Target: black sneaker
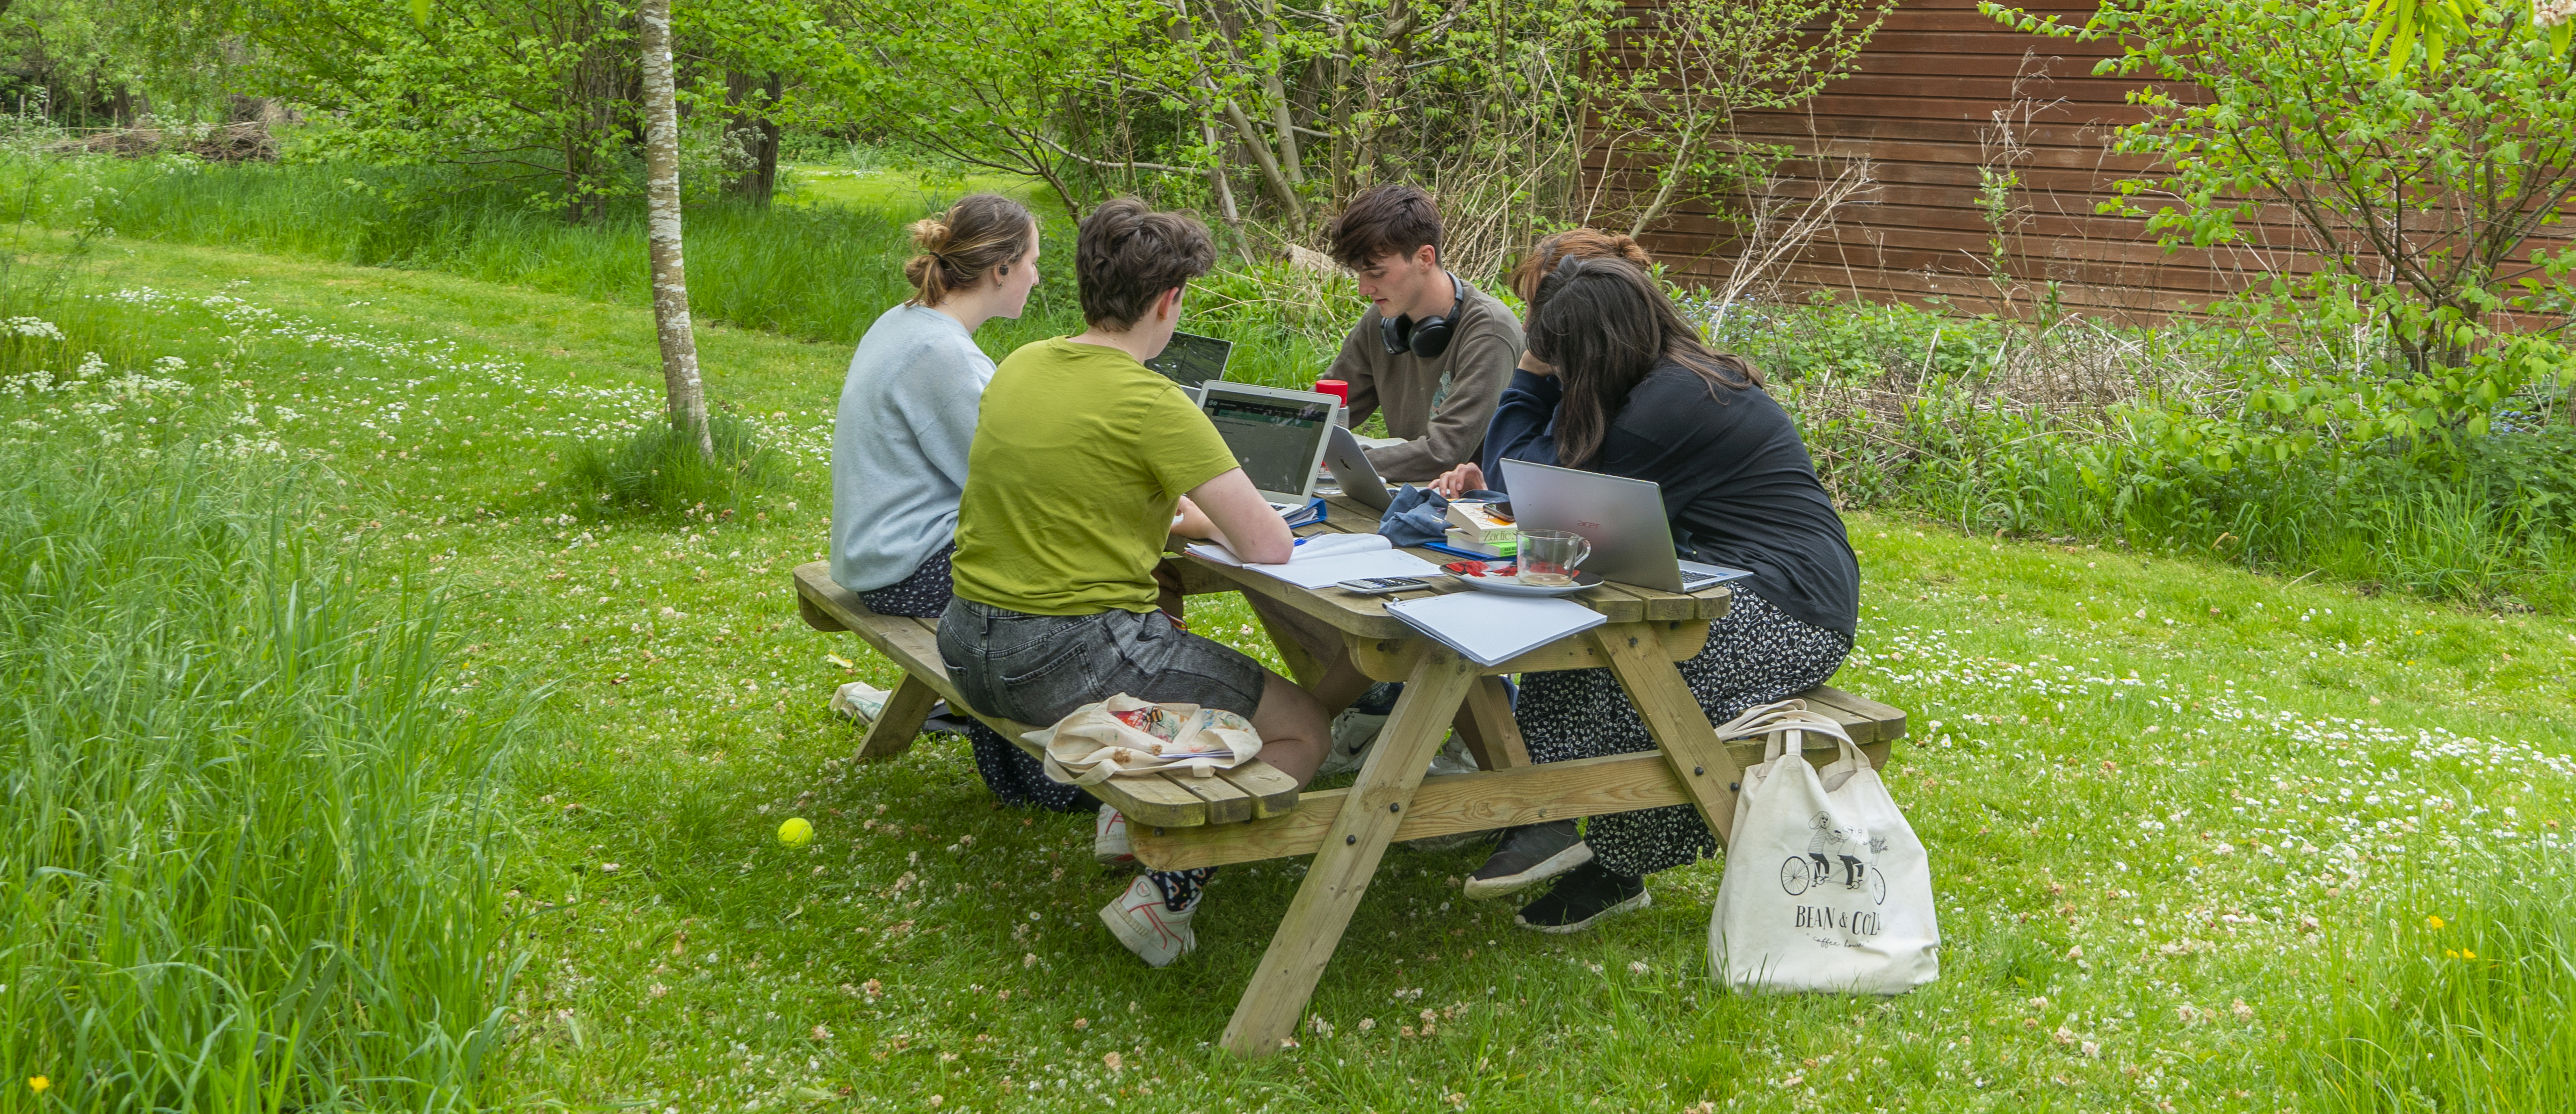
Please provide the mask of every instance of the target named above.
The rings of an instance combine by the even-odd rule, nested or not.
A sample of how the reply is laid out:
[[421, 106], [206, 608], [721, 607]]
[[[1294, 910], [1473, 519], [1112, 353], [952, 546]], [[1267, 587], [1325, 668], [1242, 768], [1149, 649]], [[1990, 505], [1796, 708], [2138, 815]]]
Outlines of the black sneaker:
[[1494, 855], [1463, 884], [1464, 897], [1477, 900], [1499, 898], [1555, 877], [1592, 861], [1592, 852], [1582, 840], [1572, 819], [1512, 828]]
[[1547, 894], [1522, 909], [1515, 917], [1516, 925], [1553, 934], [1576, 933], [1611, 915], [1650, 907], [1651, 898], [1640, 877], [1614, 874], [1597, 863], [1588, 863], [1565, 877]]

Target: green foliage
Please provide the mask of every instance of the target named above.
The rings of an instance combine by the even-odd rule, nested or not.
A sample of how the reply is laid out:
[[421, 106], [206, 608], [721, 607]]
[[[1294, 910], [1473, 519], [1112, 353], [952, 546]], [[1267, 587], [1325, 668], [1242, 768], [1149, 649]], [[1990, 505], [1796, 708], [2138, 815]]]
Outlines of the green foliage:
[[[19, 285], [4, 299], [14, 330], [0, 352], [0, 706], [0, 1012], [0, 1060], [11, 1065], [2, 1110], [462, 1110], [476, 1108], [508, 1032], [503, 1007], [519, 960], [505, 942], [501, 873], [512, 842], [494, 805], [521, 711], [507, 689], [469, 692], [454, 677], [443, 603], [399, 585], [367, 581], [315, 495], [326, 473], [285, 463], [274, 441], [235, 433], [239, 399], [190, 385], [138, 337], [101, 331], [88, 302], [30, 299]], [[57, 339], [14, 326], [39, 314], [64, 335]], [[46, 1075], [54, 1089], [28, 1103], [32, 1075]]]
[[2269, 333], [2248, 334], [2233, 322], [2169, 322], [2157, 330], [2044, 330], [1911, 308], [1820, 305], [1730, 316], [1724, 336], [1767, 372], [1799, 419], [1822, 475], [1845, 505], [1914, 507], [1971, 532], [2103, 538], [2146, 549], [2198, 552], [2260, 568], [2313, 571], [2433, 596], [2567, 610], [2576, 600], [2576, 434], [2548, 395], [2511, 395], [2465, 371], [2393, 379], [2335, 364], [2333, 350], [2276, 347]]
[[617, 510], [685, 517], [727, 518], [751, 511], [760, 497], [785, 487], [789, 466], [775, 450], [761, 444], [753, 427], [733, 415], [717, 412], [709, 415], [708, 429], [716, 452], [712, 460], [701, 453], [693, 437], [679, 434], [669, 422], [646, 422], [628, 440], [612, 443], [591, 442], [583, 446], [571, 463], [571, 478], [578, 488], [593, 492], [598, 503]]
[[[2020, 29], [2120, 44], [2095, 72], [2161, 80], [2131, 94], [2151, 117], [2119, 131], [2118, 150], [2157, 159], [2159, 172], [2118, 184], [2124, 199], [2103, 208], [2142, 218], [2166, 245], [2267, 244], [2252, 222], [2289, 218], [2298, 242], [2324, 269], [2302, 281], [2279, 280], [2258, 299], [2316, 301], [2392, 339], [2408, 373], [2460, 367], [2506, 394], [2567, 360], [2553, 342], [2500, 334], [2504, 312], [2563, 313], [2576, 256], [2531, 245], [2534, 231], [2559, 222], [2560, 206], [2576, 194], [2576, 91], [2568, 83], [2569, 60], [2543, 37], [2527, 34], [2529, 11], [2514, 3], [2477, 7], [2440, 64], [2391, 70], [2382, 65], [2358, 0], [2296, 5], [2269, 0], [2115, 0], [2076, 28], [1989, 1], [1980, 9]], [[2150, 196], [2178, 201], [2145, 209]]]

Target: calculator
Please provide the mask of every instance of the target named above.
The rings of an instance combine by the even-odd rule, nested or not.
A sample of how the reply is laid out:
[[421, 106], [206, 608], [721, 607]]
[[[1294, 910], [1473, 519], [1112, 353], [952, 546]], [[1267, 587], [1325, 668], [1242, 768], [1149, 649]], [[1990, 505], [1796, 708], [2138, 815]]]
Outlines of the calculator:
[[1362, 579], [1340, 582], [1336, 586], [1344, 590], [1357, 594], [1370, 595], [1385, 594], [1431, 587], [1431, 582], [1425, 578], [1395, 577]]

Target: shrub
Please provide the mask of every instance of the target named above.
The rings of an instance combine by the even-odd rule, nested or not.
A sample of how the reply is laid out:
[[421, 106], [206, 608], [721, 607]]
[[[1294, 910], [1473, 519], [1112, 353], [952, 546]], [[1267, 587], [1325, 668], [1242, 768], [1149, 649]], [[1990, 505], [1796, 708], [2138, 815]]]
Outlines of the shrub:
[[779, 453], [759, 443], [754, 427], [737, 417], [720, 411], [710, 414], [708, 426], [716, 452], [713, 459], [703, 456], [693, 438], [680, 436], [668, 422], [650, 421], [622, 443], [590, 443], [572, 462], [573, 482], [592, 492], [605, 507], [642, 513], [726, 515], [746, 510], [759, 495], [782, 488], [789, 480], [789, 470]]

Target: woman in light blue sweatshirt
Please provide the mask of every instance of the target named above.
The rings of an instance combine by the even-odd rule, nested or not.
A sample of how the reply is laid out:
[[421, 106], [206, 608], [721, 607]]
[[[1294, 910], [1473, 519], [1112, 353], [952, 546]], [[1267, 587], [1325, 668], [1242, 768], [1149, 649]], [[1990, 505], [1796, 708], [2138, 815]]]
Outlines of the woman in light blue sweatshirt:
[[[1018, 202], [992, 193], [964, 197], [944, 215], [913, 224], [911, 234], [921, 252], [904, 267], [916, 296], [879, 316], [854, 353], [839, 404], [832, 462], [834, 497], [830, 565], [832, 578], [880, 614], [938, 618], [950, 599], [950, 555], [980, 398], [996, 367], [974, 342], [972, 333], [992, 317], [1018, 318], [1038, 280], [1039, 232], [1033, 215]], [[971, 718], [966, 731], [986, 783], [1004, 802], [1086, 811], [1090, 800], [1076, 789], [1046, 780], [1039, 762]]]

